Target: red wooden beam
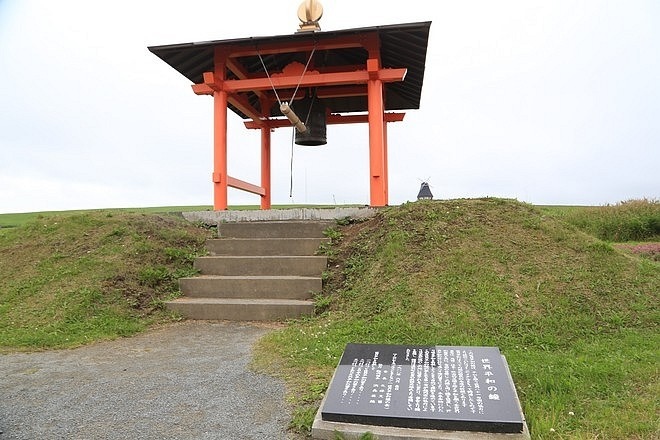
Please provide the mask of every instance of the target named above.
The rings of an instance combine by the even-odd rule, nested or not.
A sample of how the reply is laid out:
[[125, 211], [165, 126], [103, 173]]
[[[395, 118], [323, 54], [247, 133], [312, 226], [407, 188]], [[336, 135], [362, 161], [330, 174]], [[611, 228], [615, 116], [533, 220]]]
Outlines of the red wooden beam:
[[[226, 92], [231, 93], [262, 90], [286, 88], [305, 87], [311, 87], [327, 85], [346, 85], [365, 84], [370, 80], [370, 73], [365, 70], [353, 72], [323, 73], [311, 75], [306, 75], [302, 78], [295, 76], [290, 76], [272, 77], [270, 81], [266, 78], [235, 80], [225, 80], [221, 85], [215, 84], [220, 87]], [[386, 82], [404, 81], [407, 70], [406, 68], [395, 68], [393, 69], [381, 69], [376, 72], [371, 73], [372, 76], [376, 76], [379, 81]]]
[[227, 186], [263, 196], [266, 194], [265, 188], [255, 185], [249, 183], [229, 176], [227, 176]]
[[[403, 81], [406, 76], [407, 69], [380, 69], [373, 71], [361, 70], [350, 72], [321, 73], [312, 75], [306, 75], [301, 78], [297, 75], [283, 76], [273, 76], [269, 78], [232, 79], [223, 81], [217, 81], [213, 72], [203, 72], [204, 84], [213, 90], [218, 91], [223, 90], [228, 93], [251, 92], [259, 90], [282, 89], [301, 87], [310, 87], [334, 85], [338, 86], [345, 85], [365, 84], [370, 80], [377, 79], [383, 82], [390, 82]], [[208, 88], [202, 87], [202, 84], [194, 84], [192, 90], [199, 94], [206, 94]]]
[[235, 94], [228, 96], [228, 102], [236, 107], [240, 111], [250, 118], [257, 121], [261, 118], [260, 112], [252, 106], [246, 96], [242, 95]]
[[[227, 98], [228, 103], [232, 104], [236, 108], [250, 118], [257, 121], [261, 118], [260, 112], [252, 106], [246, 96], [237, 93], [235, 94], [229, 94]], [[204, 83], [200, 84], [196, 84], [192, 86], [193, 92], [199, 95], [213, 95], [214, 91], [217, 92], [222, 91], [221, 81], [216, 81], [215, 76], [213, 72], [205, 72], [203, 75]]]
[[193, 92], [197, 95], [213, 95], [214, 91], [209, 85], [203, 83], [201, 84], [193, 84], [192, 87]]
[[[327, 123], [338, 124], [364, 123], [368, 122], [368, 114], [358, 115], [353, 115], [331, 115], [328, 119], [333, 122], [329, 122]], [[404, 120], [405, 113], [383, 113], [384, 122], [400, 122]]]
[[[348, 86], [336, 86], [318, 87], [316, 90], [316, 96], [321, 99], [330, 98], [344, 97], [367, 96], [367, 89], [366, 85], [350, 85]], [[289, 101], [293, 95], [294, 89], [287, 89], [283, 90], [278, 90], [278, 95], [281, 100], [285, 101]], [[303, 99], [304, 95], [299, 92], [296, 96], [297, 99]]]
[[319, 87], [316, 92], [316, 96], [320, 99], [329, 98], [344, 97], [367, 96], [367, 89], [366, 85], [354, 85], [352, 86], [339, 86]]
[[[354, 114], [348, 115], [330, 114], [326, 119], [326, 123], [329, 125], [347, 124], [358, 123], [368, 123], [368, 114]], [[290, 127], [291, 125], [290, 121], [285, 118], [270, 118], [266, 120], [254, 121], [245, 121], [244, 124], [247, 129], [257, 129], [262, 128], [265, 124], [271, 128], [279, 128]], [[384, 113], [384, 122], [400, 122], [404, 120], [405, 113]]]
[[[234, 58], [227, 58], [226, 62], [227, 64], [227, 69], [235, 74], [238, 79], [246, 79], [252, 76], [249, 72], [238, 59]], [[261, 98], [266, 98], [263, 91], [259, 91], [255, 93]]]

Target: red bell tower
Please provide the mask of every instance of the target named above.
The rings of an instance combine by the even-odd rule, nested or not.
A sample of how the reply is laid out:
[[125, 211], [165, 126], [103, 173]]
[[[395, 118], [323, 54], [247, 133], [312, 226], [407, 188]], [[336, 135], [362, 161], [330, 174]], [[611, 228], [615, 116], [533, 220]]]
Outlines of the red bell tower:
[[[318, 23], [323, 11], [319, 3], [307, 0], [299, 8], [300, 29], [295, 34], [264, 37], [257, 37], [149, 47], [149, 50], [189, 79], [195, 94], [212, 96], [214, 101], [213, 181], [215, 210], [226, 210], [228, 205], [227, 192], [228, 186], [259, 195], [261, 209], [271, 209], [271, 131], [276, 128], [297, 126], [296, 144], [317, 145], [325, 143], [325, 125], [360, 123], [368, 123], [370, 206], [379, 207], [388, 205], [388, 164], [387, 123], [403, 120], [405, 114], [399, 110], [419, 109], [428, 40], [431, 22], [402, 24], [322, 32]], [[227, 150], [227, 125], [228, 109], [242, 118], [246, 128], [261, 130], [261, 182], [255, 185], [228, 175]], [[310, 99], [319, 109], [317, 120], [311, 120]], [[305, 133], [314, 137], [305, 143]], [[320, 126], [318, 119], [325, 119]]]

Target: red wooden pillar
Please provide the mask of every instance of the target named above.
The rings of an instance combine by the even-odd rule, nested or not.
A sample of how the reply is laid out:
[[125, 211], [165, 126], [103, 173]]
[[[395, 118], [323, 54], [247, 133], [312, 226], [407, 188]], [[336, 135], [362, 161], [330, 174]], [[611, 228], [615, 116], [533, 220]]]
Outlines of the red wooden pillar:
[[261, 128], [261, 185], [264, 189], [265, 193], [261, 198], [261, 204], [260, 206], [263, 210], [271, 208], [271, 136], [270, 127], [266, 126]]
[[[271, 180], [270, 147], [270, 135], [271, 129], [269, 124], [264, 120], [264, 124], [261, 128], [261, 186], [266, 193], [261, 196], [261, 209], [270, 209], [271, 194], [270, 185]], [[270, 116], [270, 110], [271, 101], [263, 97], [260, 99], [261, 109], [261, 114], [266, 121]]]
[[214, 191], [214, 210], [227, 210], [227, 143], [227, 93], [223, 91], [217, 91], [213, 93], [214, 99], [214, 169], [213, 173]]
[[389, 197], [389, 184], [388, 161], [388, 139], [387, 124], [388, 123], [384, 122], [383, 127], [383, 180], [385, 199], [385, 205], [389, 204], [388, 203]]
[[[214, 168], [213, 172], [214, 194], [214, 210], [226, 210], [228, 205], [228, 201], [227, 151], [227, 93], [223, 89], [213, 91], [214, 103]], [[225, 72], [226, 58], [224, 53], [216, 50], [214, 61], [214, 83], [222, 85], [225, 76]]]
[[367, 70], [369, 73], [369, 79], [367, 85], [368, 101], [369, 140], [370, 162], [370, 206], [378, 207], [386, 206], [388, 202], [386, 185], [387, 181], [387, 171], [385, 165], [386, 158], [385, 139], [384, 105], [383, 100], [383, 82], [378, 77], [378, 72], [380, 68], [380, 64], [378, 59], [372, 58], [367, 60]]
[[[270, 125], [266, 122], [264, 122], [264, 126], [261, 127], [261, 187], [265, 189], [265, 194], [261, 196], [261, 204], [260, 206], [262, 210], [271, 209], [271, 130]], [[269, 117], [270, 100], [265, 99], [261, 99], [261, 103], [262, 113], [265, 118]]]

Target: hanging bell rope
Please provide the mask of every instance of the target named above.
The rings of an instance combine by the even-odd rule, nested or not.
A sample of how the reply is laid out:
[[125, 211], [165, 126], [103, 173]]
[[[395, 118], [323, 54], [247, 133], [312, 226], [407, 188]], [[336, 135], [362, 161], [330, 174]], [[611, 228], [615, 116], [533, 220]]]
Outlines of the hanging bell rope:
[[306, 72], [314, 54], [316, 49], [316, 43], [315, 41], [315, 45], [311, 52], [306, 64], [304, 68], [298, 83], [291, 98], [289, 102], [290, 106], [293, 103], [295, 96], [298, 90], [304, 76]]
[[281, 105], [282, 103], [275, 87], [270, 76], [262, 57], [260, 53], [257, 50], [257, 54], [260, 60], [262, 65], [270, 84], [272, 89], [273, 89], [275, 96], [279, 104]]
[[294, 180], [293, 175], [294, 153], [294, 145], [295, 133], [295, 129], [292, 130], [291, 141], [291, 146], [290, 167], [290, 187], [289, 196], [292, 200], [293, 196], [293, 188]]
[[316, 45], [311, 52], [306, 64], [301, 75], [297, 85], [291, 98], [288, 104], [286, 103], [280, 103], [280, 110], [283, 115], [286, 116], [299, 133], [305, 133], [307, 130], [306, 123], [309, 116], [309, 111], [306, 120], [304, 124], [290, 107], [292, 105], [300, 85], [315, 52]]
[[271, 77], [260, 53], [257, 50], [257, 54], [261, 62], [263, 68], [269, 81], [279, 105], [280, 105], [280, 112], [288, 119], [298, 132], [303, 133], [307, 131], [305, 124], [300, 119], [291, 107], [303, 78], [307, 70], [316, 49], [316, 43], [315, 46], [312, 50], [289, 103], [282, 102], [272, 81]]
[[[307, 127], [300, 119], [291, 107], [303, 78], [311, 61], [316, 49], [316, 44], [312, 50], [289, 103], [281, 101], [264, 61], [258, 50], [257, 51], [258, 56], [280, 107], [280, 112], [290, 121], [294, 128], [292, 131], [291, 146], [290, 171], [290, 186], [289, 197], [293, 198], [293, 158], [295, 133], [296, 129], [299, 133], [303, 133], [307, 132]], [[311, 110], [310, 106], [306, 119], [308, 119]]]

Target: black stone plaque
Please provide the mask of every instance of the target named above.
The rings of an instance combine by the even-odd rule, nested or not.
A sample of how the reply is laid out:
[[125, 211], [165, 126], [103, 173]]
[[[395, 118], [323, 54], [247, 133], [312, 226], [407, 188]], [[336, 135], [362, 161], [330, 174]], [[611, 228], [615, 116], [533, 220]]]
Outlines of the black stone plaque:
[[328, 390], [321, 412], [322, 420], [327, 421], [410, 428], [508, 433], [519, 433], [523, 431], [523, 418], [506, 363], [497, 347], [376, 345], [370, 344], [348, 344], [344, 352]]

